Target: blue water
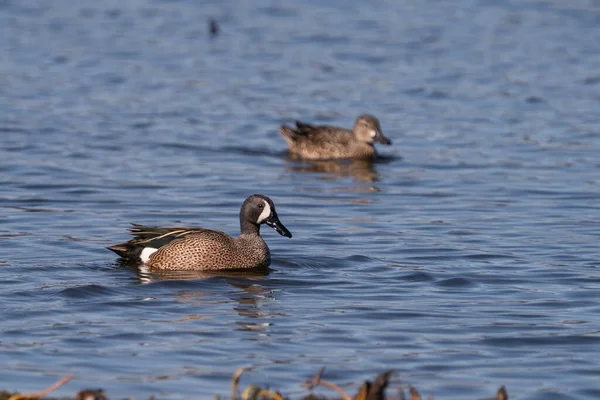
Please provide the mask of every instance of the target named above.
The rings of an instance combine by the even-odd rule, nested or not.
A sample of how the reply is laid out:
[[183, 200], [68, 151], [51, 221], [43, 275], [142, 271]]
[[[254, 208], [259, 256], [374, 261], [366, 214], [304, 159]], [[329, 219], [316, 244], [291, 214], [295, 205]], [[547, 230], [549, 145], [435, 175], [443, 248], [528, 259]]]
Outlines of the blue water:
[[[325, 378], [354, 393], [360, 382], [390, 368], [398, 372], [395, 383], [410, 384], [438, 399], [489, 397], [503, 384], [511, 396], [523, 400], [600, 398], [600, 379], [600, 6], [595, 1], [423, 1], [239, 2], [164, 0], [50, 2], [0, 1], [0, 285], [0, 380], [3, 390], [35, 391], [70, 373], [77, 377], [55, 393], [68, 396], [85, 387], [103, 387], [110, 397], [210, 398], [228, 394], [230, 377], [238, 367], [250, 367], [241, 384], [263, 384], [295, 397], [305, 393], [298, 384], [326, 365]], [[287, 239], [264, 227], [262, 233], [274, 257], [268, 274], [152, 274], [121, 266], [105, 246], [126, 240], [128, 223], [204, 226], [237, 234], [239, 206], [252, 192], [269, 195], [294, 238]], [[375, 163], [304, 163], [286, 158], [277, 126], [295, 120], [349, 126], [364, 111], [377, 115], [393, 146], [379, 148], [382, 158]], [[207, 30], [210, 17], [218, 21], [221, 33], [212, 39]]]

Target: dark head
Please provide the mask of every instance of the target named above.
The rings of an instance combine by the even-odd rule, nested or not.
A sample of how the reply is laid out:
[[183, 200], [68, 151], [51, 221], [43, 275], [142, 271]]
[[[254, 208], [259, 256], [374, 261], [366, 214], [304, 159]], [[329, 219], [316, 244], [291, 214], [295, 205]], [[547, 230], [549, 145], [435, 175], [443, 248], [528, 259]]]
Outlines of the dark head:
[[363, 142], [371, 144], [375, 141], [387, 145], [393, 144], [391, 140], [383, 135], [379, 121], [375, 116], [364, 114], [357, 117], [357, 119], [353, 131], [355, 138]]
[[266, 196], [259, 194], [254, 194], [246, 199], [241, 208], [240, 213], [240, 220], [242, 232], [244, 234], [244, 226], [246, 223], [250, 223], [258, 227], [262, 224], [266, 224], [275, 230], [281, 235], [291, 238], [292, 236], [291, 232], [282, 224], [278, 218], [274, 204], [271, 199]]

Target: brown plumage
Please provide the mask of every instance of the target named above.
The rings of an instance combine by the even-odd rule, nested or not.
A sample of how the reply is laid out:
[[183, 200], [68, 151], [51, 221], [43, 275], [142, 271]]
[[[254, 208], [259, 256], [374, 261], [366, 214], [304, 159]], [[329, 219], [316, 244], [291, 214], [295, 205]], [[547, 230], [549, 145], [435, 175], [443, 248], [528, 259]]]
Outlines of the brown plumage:
[[509, 399], [507, 391], [505, 387], [503, 385], [502, 387], [498, 389], [496, 399], [499, 400], [507, 400]]
[[391, 140], [383, 135], [378, 118], [366, 114], [358, 116], [352, 130], [334, 126], [324, 125], [312, 125], [296, 121], [296, 129], [285, 125], [280, 126], [280, 133], [286, 141], [290, 152], [294, 156], [307, 159], [361, 158], [373, 159], [376, 155], [374, 141], [387, 145], [392, 144]]
[[258, 232], [261, 224], [267, 224], [283, 236], [292, 237], [292, 235], [279, 220], [273, 202], [266, 196], [255, 194], [246, 199], [240, 210], [240, 236], [235, 238], [221, 231], [198, 228], [172, 227], [148, 227], [134, 223], [129, 231], [136, 238], [107, 248], [128, 261], [141, 262], [152, 268], [171, 270], [212, 270], [257, 268], [270, 266], [270, 250]]

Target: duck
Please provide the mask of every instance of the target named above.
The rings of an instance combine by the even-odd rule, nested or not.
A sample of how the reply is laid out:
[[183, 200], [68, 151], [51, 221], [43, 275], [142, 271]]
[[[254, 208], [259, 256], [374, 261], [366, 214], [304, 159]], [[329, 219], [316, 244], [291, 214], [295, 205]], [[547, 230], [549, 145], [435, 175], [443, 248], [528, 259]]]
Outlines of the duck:
[[233, 237], [224, 232], [200, 227], [164, 227], [133, 224], [129, 230], [134, 239], [108, 247], [126, 262], [134, 262], [156, 270], [195, 270], [199, 271], [244, 269], [269, 267], [271, 261], [269, 247], [260, 235], [260, 225], [265, 224], [283, 236], [291, 238], [292, 234], [280, 221], [273, 202], [269, 197], [261, 194], [253, 194], [244, 201], [240, 210], [240, 236]]
[[391, 145], [392, 141], [383, 135], [379, 121], [375, 116], [368, 114], [363, 114], [358, 116], [352, 130], [330, 125], [313, 125], [295, 120], [295, 128], [283, 124], [280, 128], [280, 133], [287, 143], [290, 155], [294, 157], [312, 160], [352, 158], [374, 159], [377, 154], [374, 145], [374, 141], [387, 145]]

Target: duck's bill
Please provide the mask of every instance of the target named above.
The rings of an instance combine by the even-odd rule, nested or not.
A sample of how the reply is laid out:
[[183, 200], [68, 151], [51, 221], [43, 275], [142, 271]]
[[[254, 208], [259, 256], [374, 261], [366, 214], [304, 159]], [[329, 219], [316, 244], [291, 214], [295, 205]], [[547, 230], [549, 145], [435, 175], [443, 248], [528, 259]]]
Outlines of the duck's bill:
[[285, 236], [289, 238], [293, 237], [292, 236], [291, 232], [280, 222], [276, 214], [272, 214], [274, 215], [268, 220], [264, 223], [269, 226], [279, 233], [280, 235]]
[[375, 135], [375, 139], [376, 141], [385, 145], [391, 145], [392, 143], [391, 139], [390, 139], [385, 136], [379, 131], [378, 130], [376, 137]]

